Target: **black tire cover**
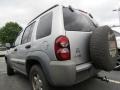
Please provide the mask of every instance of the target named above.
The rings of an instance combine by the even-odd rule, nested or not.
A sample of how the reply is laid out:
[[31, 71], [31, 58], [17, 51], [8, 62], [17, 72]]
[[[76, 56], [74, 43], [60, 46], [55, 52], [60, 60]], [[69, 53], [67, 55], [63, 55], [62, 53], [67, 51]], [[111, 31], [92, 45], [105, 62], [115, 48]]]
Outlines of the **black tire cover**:
[[110, 71], [113, 70], [116, 65], [117, 59], [117, 52], [118, 54], [117, 49], [116, 39], [114, 33], [110, 27], [106, 26], [101, 26], [103, 27], [99, 27], [94, 30], [91, 36], [90, 41], [90, 56], [93, 63], [96, 68], [101, 69], [106, 71]]

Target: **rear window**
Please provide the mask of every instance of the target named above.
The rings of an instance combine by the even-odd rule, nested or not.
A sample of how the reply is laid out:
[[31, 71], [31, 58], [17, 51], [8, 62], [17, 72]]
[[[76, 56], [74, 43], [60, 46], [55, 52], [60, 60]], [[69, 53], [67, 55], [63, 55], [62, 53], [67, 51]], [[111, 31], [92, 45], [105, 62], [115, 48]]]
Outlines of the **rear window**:
[[76, 9], [73, 13], [69, 8], [63, 8], [63, 14], [64, 22], [64, 26], [66, 31], [83, 31], [88, 32], [94, 30], [96, 28], [93, 22], [89, 17], [85, 15], [81, 12], [77, 10]]

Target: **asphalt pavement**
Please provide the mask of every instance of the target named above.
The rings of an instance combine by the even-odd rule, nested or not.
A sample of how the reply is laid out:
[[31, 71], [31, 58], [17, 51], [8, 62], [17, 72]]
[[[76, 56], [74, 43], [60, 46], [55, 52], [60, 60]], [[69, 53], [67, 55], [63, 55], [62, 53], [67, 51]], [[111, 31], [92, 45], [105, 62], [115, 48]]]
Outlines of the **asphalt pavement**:
[[[98, 79], [94, 78], [89, 79], [79, 84], [75, 85], [71, 87], [61, 88], [56, 88], [56, 90], [120, 90], [120, 83], [115, 83], [117, 82], [116, 81], [119, 82], [120, 80], [120, 71], [105, 72], [103, 71], [99, 73], [101, 77], [102, 76], [106, 76], [110, 79], [114, 81], [115, 81], [115, 82], [105, 82]], [[11, 76], [7, 76], [6, 71], [6, 65], [4, 60], [5, 59], [0, 57], [0, 90], [31, 90], [29, 81], [27, 77], [17, 72], [15, 75]]]

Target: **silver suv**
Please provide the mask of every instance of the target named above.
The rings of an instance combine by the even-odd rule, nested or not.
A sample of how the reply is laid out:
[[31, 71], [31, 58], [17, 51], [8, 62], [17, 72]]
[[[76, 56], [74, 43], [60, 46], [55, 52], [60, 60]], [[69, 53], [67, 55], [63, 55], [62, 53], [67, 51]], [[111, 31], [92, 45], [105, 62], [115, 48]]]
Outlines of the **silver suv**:
[[58, 5], [55, 5], [49, 9], [39, 15], [30, 22], [29, 22], [27, 27], [20, 33], [15, 42], [15, 46], [9, 49], [6, 54], [5, 57], [7, 65], [7, 74], [9, 75], [13, 75], [15, 71], [18, 71], [24, 74], [29, 76], [31, 84], [33, 90], [48, 90], [53, 86], [70, 86], [76, 84], [96, 75], [100, 70], [110, 71], [115, 67], [116, 63], [116, 58], [117, 54], [115, 37], [112, 31], [108, 26], [104, 26], [100, 27], [95, 23], [93, 17], [88, 13], [81, 10], [70, 8], [72, 7], [66, 7]]

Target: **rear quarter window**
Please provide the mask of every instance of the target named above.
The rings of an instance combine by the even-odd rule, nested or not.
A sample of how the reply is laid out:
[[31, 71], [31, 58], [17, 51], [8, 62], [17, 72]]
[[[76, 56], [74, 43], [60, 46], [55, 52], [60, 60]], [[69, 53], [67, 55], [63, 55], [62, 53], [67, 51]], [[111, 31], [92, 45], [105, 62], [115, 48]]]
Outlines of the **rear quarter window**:
[[52, 12], [49, 13], [41, 17], [37, 28], [36, 37], [38, 39], [42, 38], [51, 34], [52, 22]]

